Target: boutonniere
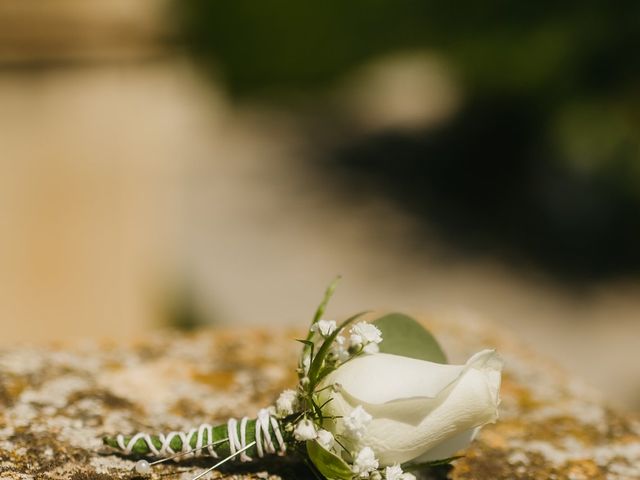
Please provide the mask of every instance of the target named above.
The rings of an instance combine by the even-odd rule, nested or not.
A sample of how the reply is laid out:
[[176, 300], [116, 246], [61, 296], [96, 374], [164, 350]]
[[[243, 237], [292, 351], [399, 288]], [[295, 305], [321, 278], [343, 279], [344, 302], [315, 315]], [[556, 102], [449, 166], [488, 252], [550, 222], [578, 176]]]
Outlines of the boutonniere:
[[249, 462], [271, 455], [297, 455], [307, 462], [317, 477], [332, 480], [350, 480], [364, 478], [375, 480], [413, 480], [411, 471], [452, 461], [457, 453], [471, 442], [481, 427], [497, 420], [502, 362], [493, 349], [476, 353], [464, 365], [450, 365], [435, 338], [419, 323], [404, 314], [389, 314], [369, 323], [360, 320], [363, 314], [357, 314], [340, 323], [322, 318], [336, 285], [334, 280], [317, 310], [305, 339], [300, 340], [302, 347], [297, 369], [299, 381], [296, 388], [282, 392], [273, 405], [260, 410], [255, 417], [231, 419], [220, 425], [203, 424], [189, 431], [152, 435], [141, 433], [106, 437], [103, 443], [125, 454], [146, 458], [136, 462], [135, 469], [141, 475], [150, 473], [153, 465], [166, 460], [208, 455], [218, 460], [211, 468], [196, 476], [195, 480], [230, 460]]

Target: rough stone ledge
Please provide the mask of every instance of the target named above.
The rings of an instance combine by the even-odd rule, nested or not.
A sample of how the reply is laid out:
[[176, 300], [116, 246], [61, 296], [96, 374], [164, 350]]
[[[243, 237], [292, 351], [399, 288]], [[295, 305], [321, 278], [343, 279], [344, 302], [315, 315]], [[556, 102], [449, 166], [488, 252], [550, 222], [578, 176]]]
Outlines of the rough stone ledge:
[[[134, 479], [132, 460], [101, 453], [101, 435], [122, 431], [187, 429], [202, 422], [224, 421], [229, 416], [254, 415], [259, 407], [270, 404], [280, 391], [295, 384], [294, 366], [299, 344], [293, 341], [296, 332], [235, 331], [204, 331], [193, 335], [159, 334], [127, 347], [98, 343], [69, 349], [9, 348], [0, 352], [0, 479], [46, 479]], [[537, 479], [590, 479], [623, 480], [640, 479], [640, 421], [606, 407], [592, 391], [529, 352], [513, 340], [485, 325], [426, 321], [455, 362], [482, 348], [495, 345], [506, 360], [500, 422], [487, 427], [451, 470], [437, 473], [437, 477], [458, 480]], [[212, 478], [303, 478], [307, 472], [298, 465], [266, 463], [242, 470], [229, 470], [214, 473]], [[155, 478], [190, 478], [211, 464], [205, 460], [175, 464], [170, 462], [155, 470]]]

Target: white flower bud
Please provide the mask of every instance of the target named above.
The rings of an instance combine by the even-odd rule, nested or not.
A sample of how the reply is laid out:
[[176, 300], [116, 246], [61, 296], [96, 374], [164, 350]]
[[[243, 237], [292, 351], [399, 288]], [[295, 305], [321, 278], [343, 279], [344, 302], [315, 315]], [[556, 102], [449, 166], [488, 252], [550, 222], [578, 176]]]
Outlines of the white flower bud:
[[366, 432], [367, 425], [372, 421], [372, 416], [367, 413], [361, 405], [357, 405], [343, 420], [346, 433], [353, 438], [359, 440], [363, 437]]
[[326, 449], [329, 450], [331, 449], [334, 443], [334, 439], [333, 435], [328, 431], [323, 429], [319, 429], [317, 433], [317, 437], [316, 439], [318, 443]]
[[353, 462], [352, 471], [357, 474], [362, 478], [368, 478], [371, 472], [377, 470], [379, 463], [375, 456], [374, 451], [369, 447], [363, 447], [357, 454]]
[[316, 428], [314, 424], [310, 419], [304, 419], [298, 422], [294, 430], [294, 436], [296, 440], [301, 441], [313, 440], [317, 437], [317, 433]]
[[[381, 466], [387, 467], [419, 459], [424, 462], [450, 457], [470, 442], [481, 426], [497, 420], [502, 362], [494, 351], [486, 350], [476, 354], [463, 365], [445, 365], [383, 353], [360, 356], [340, 366], [320, 383], [320, 389], [340, 383], [341, 388], [334, 392], [328, 388], [322, 391], [320, 401], [332, 398], [323, 408], [323, 415], [339, 419], [324, 426], [335, 435], [356, 433], [355, 443], [372, 447]], [[374, 405], [371, 411], [373, 418], [365, 429], [359, 430], [356, 419], [360, 416], [354, 413], [362, 405]], [[401, 480], [413, 480], [410, 475]], [[397, 412], [403, 412], [401, 420]]]
[[276, 402], [276, 408], [277, 414], [281, 416], [285, 416], [293, 414], [297, 408], [298, 404], [298, 398], [297, 393], [293, 390], [286, 390], [281, 393]]
[[320, 333], [320, 335], [326, 338], [334, 332], [337, 328], [336, 321], [332, 320], [320, 320], [311, 326], [310, 330], [315, 333]]

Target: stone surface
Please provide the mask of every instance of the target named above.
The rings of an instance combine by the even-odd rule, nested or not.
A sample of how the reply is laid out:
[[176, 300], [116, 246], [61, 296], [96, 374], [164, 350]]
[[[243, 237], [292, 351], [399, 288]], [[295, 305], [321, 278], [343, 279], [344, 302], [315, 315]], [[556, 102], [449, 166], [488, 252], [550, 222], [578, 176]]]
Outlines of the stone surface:
[[[64, 349], [58, 348], [41, 349], [11, 348], [0, 352], [0, 477], [4, 479], [132, 479], [135, 462], [103, 451], [100, 437], [107, 433], [185, 429], [203, 422], [223, 421], [230, 416], [254, 415], [259, 407], [270, 404], [279, 392], [295, 383], [295, 360], [299, 348], [294, 331], [217, 331], [189, 335], [159, 334], [131, 345], [91, 344]], [[506, 359], [500, 421], [484, 428], [481, 434], [449, 472], [440, 471], [436, 476], [457, 480], [536, 479], [640, 479], [640, 422], [632, 417], [612, 410], [593, 392], [534, 355], [511, 338], [485, 325], [429, 321], [425, 322], [436, 333], [452, 361], [459, 362], [482, 347], [495, 346]], [[305, 478], [307, 470], [296, 464], [270, 462], [213, 473], [212, 478]], [[153, 478], [190, 478], [212, 464], [207, 458], [155, 467]]]

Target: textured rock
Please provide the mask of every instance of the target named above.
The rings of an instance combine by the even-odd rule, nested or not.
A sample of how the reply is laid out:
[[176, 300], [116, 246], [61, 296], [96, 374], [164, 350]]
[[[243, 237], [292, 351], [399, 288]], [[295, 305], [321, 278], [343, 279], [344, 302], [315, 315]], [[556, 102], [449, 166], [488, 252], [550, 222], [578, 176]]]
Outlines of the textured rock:
[[[132, 346], [86, 345], [71, 349], [9, 349], [0, 353], [0, 479], [69, 478], [74, 480], [135, 478], [132, 461], [103, 451], [100, 438], [105, 433], [186, 429], [202, 422], [224, 421], [229, 416], [254, 415], [259, 407], [270, 404], [279, 392], [295, 383], [294, 367], [300, 344], [293, 341], [296, 332], [226, 331], [204, 331], [194, 335], [156, 335]], [[428, 321], [429, 327], [437, 334], [452, 360], [457, 361], [485, 346], [496, 346], [506, 360], [500, 422], [487, 427], [451, 470], [435, 472], [434, 476], [459, 480], [532, 479], [640, 479], [640, 422], [607, 408], [594, 393], [526, 350], [520, 344], [486, 326]], [[295, 463], [273, 462], [228, 469], [212, 477], [239, 478], [305, 478], [307, 470]], [[212, 464], [208, 458], [156, 466], [154, 475], [188, 479]]]

